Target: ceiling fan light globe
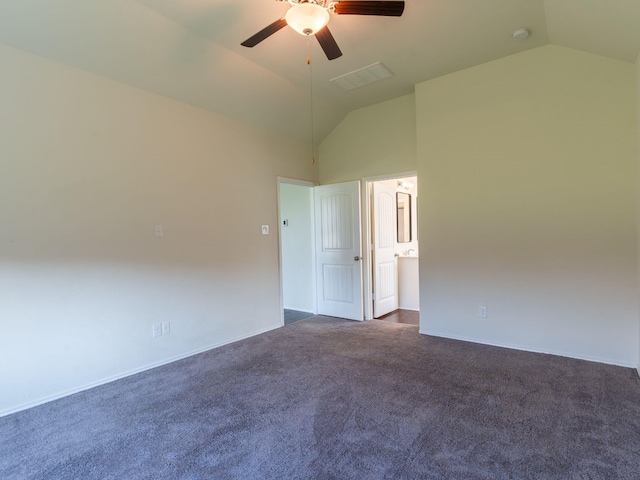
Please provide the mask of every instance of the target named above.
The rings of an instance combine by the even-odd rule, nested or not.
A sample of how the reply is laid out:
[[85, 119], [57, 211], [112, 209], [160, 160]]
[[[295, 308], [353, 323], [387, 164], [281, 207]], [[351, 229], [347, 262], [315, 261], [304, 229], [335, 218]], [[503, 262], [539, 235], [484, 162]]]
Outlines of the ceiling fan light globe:
[[292, 6], [286, 13], [285, 18], [289, 26], [302, 35], [307, 36], [314, 35], [328, 24], [330, 17], [329, 11], [320, 5], [309, 3], [303, 3]]

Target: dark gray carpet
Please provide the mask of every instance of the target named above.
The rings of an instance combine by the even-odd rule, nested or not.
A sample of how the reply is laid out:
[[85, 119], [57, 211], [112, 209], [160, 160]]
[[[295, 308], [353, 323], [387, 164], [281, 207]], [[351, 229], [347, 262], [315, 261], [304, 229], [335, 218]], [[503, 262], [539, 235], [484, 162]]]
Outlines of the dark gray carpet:
[[634, 370], [552, 356], [516, 351], [418, 335], [417, 327], [383, 322], [360, 323], [317, 317], [0, 419], [0, 479], [508, 479], [640, 479], [640, 380]]
[[314, 316], [314, 314], [309, 312], [300, 311], [287, 309], [284, 309], [284, 324], [286, 325], [302, 320], [307, 319]]

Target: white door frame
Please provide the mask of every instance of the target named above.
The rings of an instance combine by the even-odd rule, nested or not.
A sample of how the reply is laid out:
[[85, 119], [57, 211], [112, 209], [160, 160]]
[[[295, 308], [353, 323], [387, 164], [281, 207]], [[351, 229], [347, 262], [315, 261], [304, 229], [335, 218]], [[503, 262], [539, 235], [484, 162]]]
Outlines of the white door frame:
[[[279, 275], [279, 296], [281, 321], [281, 325], [284, 326], [284, 307], [283, 261], [281, 227], [283, 219], [281, 217], [281, 193], [280, 188], [281, 184], [289, 184], [305, 186], [312, 188], [318, 185], [317, 183], [285, 177], [277, 176], [277, 199], [278, 221], [277, 235], [278, 237], [278, 253]], [[316, 263], [314, 258], [312, 262], [312, 283], [310, 287], [313, 293], [313, 313], [317, 315], [316, 286]], [[312, 225], [315, 225], [314, 210], [314, 195], [311, 195], [311, 219]], [[315, 235], [312, 235], [312, 251], [315, 252]]]
[[372, 210], [371, 209], [371, 186], [374, 182], [386, 180], [392, 180], [410, 177], [417, 177], [417, 171], [409, 171], [400, 173], [367, 177], [361, 179], [362, 202], [363, 216], [362, 214], [363, 232], [362, 238], [363, 242], [363, 265], [364, 273], [363, 277], [364, 299], [364, 316], [365, 320], [373, 320], [373, 298], [372, 271], [373, 267], [372, 256], [373, 243], [371, 237], [372, 228], [371, 221]]

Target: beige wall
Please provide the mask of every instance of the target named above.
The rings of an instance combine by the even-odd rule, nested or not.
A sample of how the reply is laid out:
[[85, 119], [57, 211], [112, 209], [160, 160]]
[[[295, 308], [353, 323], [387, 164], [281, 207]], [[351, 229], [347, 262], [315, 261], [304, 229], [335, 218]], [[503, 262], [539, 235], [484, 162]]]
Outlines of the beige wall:
[[315, 290], [315, 253], [313, 193], [313, 188], [308, 185], [299, 185], [281, 181], [279, 188], [279, 196], [281, 220], [287, 220], [287, 226], [280, 224], [281, 252], [282, 286], [283, 308], [316, 313]]
[[[308, 160], [309, 145], [199, 109], [5, 47], [0, 47], [0, 241], [0, 386], [0, 414], [203, 349], [280, 326], [277, 227], [277, 175], [317, 182], [317, 171]], [[152, 339], [152, 324], [170, 320], [171, 334]], [[153, 238], [155, 224], [164, 226], [164, 238]], [[271, 225], [271, 236], [261, 236], [261, 224]]]
[[[637, 220], [637, 164], [636, 83], [634, 65], [557, 46], [546, 46], [416, 85], [421, 257], [421, 332], [629, 365], [637, 365], [639, 340], [636, 224]], [[478, 306], [488, 306], [488, 319], [478, 319]]]
[[319, 146], [319, 171], [320, 183], [325, 184], [359, 179], [365, 177], [416, 171], [415, 96], [412, 94], [351, 112], [347, 116]]
[[[636, 62], [637, 97], [637, 127], [638, 149], [638, 201], [640, 202], [640, 54], [639, 52]], [[638, 268], [639, 284], [638, 294], [640, 298], [640, 203], [637, 216], [638, 224], [638, 258], [639, 264]], [[638, 353], [637, 370], [640, 375], [640, 347]], [[639, 313], [639, 345], [640, 343], [640, 311]]]

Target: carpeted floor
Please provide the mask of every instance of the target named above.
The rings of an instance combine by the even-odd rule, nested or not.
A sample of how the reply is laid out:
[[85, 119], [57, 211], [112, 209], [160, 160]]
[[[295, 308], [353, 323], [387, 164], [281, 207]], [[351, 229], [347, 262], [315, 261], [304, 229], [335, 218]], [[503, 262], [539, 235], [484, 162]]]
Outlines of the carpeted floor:
[[286, 325], [302, 320], [307, 319], [314, 316], [314, 314], [309, 312], [300, 311], [287, 309], [284, 309], [284, 324]]
[[252, 338], [0, 419], [0, 479], [417, 479], [640, 479], [640, 380], [634, 370], [552, 356], [516, 351], [418, 335], [417, 327], [383, 322], [358, 323], [316, 316]]

